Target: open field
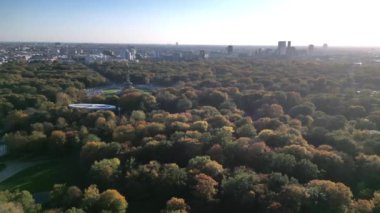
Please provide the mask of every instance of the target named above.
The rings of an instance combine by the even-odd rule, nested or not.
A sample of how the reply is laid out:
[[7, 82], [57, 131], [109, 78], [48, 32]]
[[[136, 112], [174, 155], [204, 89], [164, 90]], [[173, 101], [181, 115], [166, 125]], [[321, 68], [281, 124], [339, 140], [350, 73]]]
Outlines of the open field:
[[119, 91], [120, 93], [120, 89], [105, 89], [104, 91], [103, 89], [103, 94], [106, 95], [114, 95], [118, 93]]
[[57, 183], [78, 184], [81, 179], [79, 169], [79, 165], [75, 158], [63, 158], [61, 159], [56, 159], [52, 160], [33, 166], [22, 171], [4, 181], [0, 185], [0, 190], [27, 190], [33, 193], [38, 192], [51, 190], [53, 185]]
[[5, 169], [6, 165], [4, 163], [0, 163], [0, 172]]

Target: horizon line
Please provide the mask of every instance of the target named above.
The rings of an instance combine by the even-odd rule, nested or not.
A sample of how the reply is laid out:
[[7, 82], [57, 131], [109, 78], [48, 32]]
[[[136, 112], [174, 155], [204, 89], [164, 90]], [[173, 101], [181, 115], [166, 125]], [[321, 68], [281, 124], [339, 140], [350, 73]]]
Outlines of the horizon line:
[[[39, 43], [52, 44], [56, 43], [67, 44], [95, 44], [116, 45], [149, 45], [156, 46], [160, 45], [167, 46], [177, 46], [177, 44], [175, 43], [138, 43], [132, 42], [128, 43], [108, 42], [94, 42], [72, 41], [6, 41], [0, 40], [0, 43]], [[207, 44], [183, 43], [179, 43], [178, 41], [178, 46], [230, 46], [228, 45], [236, 46], [252, 46], [275, 47], [278, 45], [276, 44], [222, 44]], [[327, 43], [325, 44], [328, 44], [328, 48], [380, 48], [380, 44], [379, 46], [373, 45], [375, 46], [367, 45], [331, 45]], [[317, 45], [310, 43], [311, 44], [301, 45], [292, 45], [292, 47], [307, 47], [310, 45], [314, 45], [314, 48], [323, 47], [323, 43], [322, 45]], [[284, 40], [278, 40], [281, 41], [286, 41]]]

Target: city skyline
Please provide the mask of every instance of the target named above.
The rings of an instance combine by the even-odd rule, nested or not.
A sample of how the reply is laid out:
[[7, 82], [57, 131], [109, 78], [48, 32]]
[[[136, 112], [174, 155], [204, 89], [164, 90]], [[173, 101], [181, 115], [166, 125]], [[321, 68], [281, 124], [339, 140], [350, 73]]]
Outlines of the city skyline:
[[292, 40], [295, 46], [312, 44], [319, 46], [325, 43], [334, 46], [380, 46], [380, 29], [375, 28], [376, 24], [373, 17], [380, 3], [373, 0], [353, 1], [337, 0], [333, 2], [325, 0], [316, 1], [288, 0], [251, 1], [247, 0], [210, 0], [206, 1], [194, 0], [175, 1], [131, 0], [92, 1], [78, 0], [56, 1], [38, 0], [34, 1], [18, 0], [1, 0], [0, 5], [0, 13], [2, 17], [0, 21], [0, 41], [7, 42], [44, 42], [111, 43], [164, 44], [189, 44], [212, 45], [273, 45], [280, 40]]

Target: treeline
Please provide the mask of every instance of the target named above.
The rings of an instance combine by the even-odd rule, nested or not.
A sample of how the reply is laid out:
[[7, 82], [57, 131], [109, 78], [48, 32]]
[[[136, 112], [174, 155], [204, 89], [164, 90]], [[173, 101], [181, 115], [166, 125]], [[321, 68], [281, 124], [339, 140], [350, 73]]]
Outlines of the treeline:
[[[104, 209], [113, 212], [124, 212], [128, 205], [133, 211], [139, 211], [139, 204], [152, 206], [150, 211], [177, 212], [380, 212], [380, 115], [378, 87], [375, 80], [380, 73], [380, 67], [373, 65], [357, 67], [343, 63], [273, 60], [252, 61], [230, 59], [224, 60], [193, 62], [145, 62], [127, 65], [122, 63], [96, 64], [90, 66], [100, 74], [79, 65], [45, 64], [6, 64], [0, 67], [0, 74], [6, 80], [0, 81], [1, 95], [1, 128], [4, 135], [2, 139], [9, 147], [11, 154], [20, 155], [33, 153], [38, 154], [67, 155], [79, 152], [82, 170], [86, 177], [85, 186], [56, 185], [52, 190], [50, 198], [43, 208], [64, 212], [99, 212]], [[104, 84], [106, 80], [101, 75], [112, 81], [121, 81], [128, 70], [131, 74], [131, 80], [135, 83], [153, 83], [159, 85], [173, 85], [167, 88], [158, 88], [150, 93], [133, 89], [125, 90], [120, 95], [86, 97], [83, 88]], [[115, 104], [122, 108], [121, 116], [109, 111], [93, 112], [67, 109], [67, 104], [76, 101]], [[15, 208], [26, 208], [22, 202], [12, 197], [24, 192], [5, 192], [2, 205], [9, 205]], [[50, 98], [41, 87], [50, 85], [55, 89]], [[44, 85], [31, 83], [34, 78]], [[37, 211], [41, 211], [42, 207], [35, 203]], [[20, 90], [21, 85], [30, 87], [25, 90]], [[40, 98], [30, 100], [30, 96]]]

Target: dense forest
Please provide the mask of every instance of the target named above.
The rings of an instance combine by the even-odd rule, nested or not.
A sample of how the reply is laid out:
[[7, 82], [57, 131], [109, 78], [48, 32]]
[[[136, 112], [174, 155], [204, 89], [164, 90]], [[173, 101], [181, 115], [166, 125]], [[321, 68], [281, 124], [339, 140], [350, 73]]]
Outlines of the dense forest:
[[[30, 190], [22, 187], [0, 191], [0, 208], [13, 212], [139, 212], [183, 213], [188, 212], [294, 212], [354, 213], [380, 212], [380, 64], [371, 64], [359, 66], [343, 61], [322, 61], [277, 59], [220, 59], [189, 62], [175, 62], [105, 63], [86, 66], [79, 64], [9, 62], [0, 66], [0, 130], [1, 142], [7, 145], [9, 152], [5, 159], [34, 158], [62, 159], [78, 166], [76, 171], [68, 170], [63, 172], [67, 177], [76, 174], [75, 182], [57, 180], [47, 189]], [[132, 83], [155, 85], [153, 90], [126, 89], [119, 94], [101, 94], [90, 97], [84, 90], [123, 82], [128, 71]], [[92, 111], [67, 108], [69, 103], [100, 103], [117, 105], [121, 111]], [[40, 204], [35, 200], [33, 194], [49, 190], [49, 198]]]

